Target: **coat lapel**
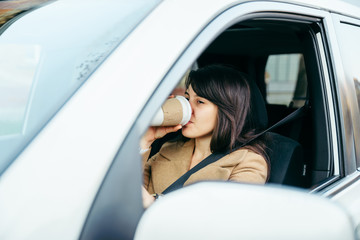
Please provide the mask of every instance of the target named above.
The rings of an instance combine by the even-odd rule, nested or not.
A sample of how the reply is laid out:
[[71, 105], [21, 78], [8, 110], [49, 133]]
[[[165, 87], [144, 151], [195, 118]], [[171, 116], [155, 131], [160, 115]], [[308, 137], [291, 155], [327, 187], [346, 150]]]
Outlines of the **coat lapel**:
[[191, 158], [194, 148], [194, 140], [192, 139], [184, 143], [180, 142], [172, 143], [167, 143], [160, 149], [159, 155], [156, 159], [151, 165], [151, 170], [153, 185], [156, 186], [154, 190], [157, 193], [161, 193], [169, 186], [185, 173], [188, 171], [190, 164]]

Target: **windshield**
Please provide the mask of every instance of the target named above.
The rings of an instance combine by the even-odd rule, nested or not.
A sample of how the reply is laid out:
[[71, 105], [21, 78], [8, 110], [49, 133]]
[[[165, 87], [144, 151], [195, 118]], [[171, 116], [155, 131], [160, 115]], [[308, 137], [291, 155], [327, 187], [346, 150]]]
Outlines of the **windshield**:
[[53, 1], [54, 0], [33, 0], [13, 1], [10, 0], [6, 1], [0, 1], [0, 28], [7, 23], [10, 22], [20, 15], [45, 4], [45, 3]]
[[[0, 1], [1, 14], [0, 41], [0, 175], [66, 101], [89, 77], [103, 61], [150, 11], [158, 4], [160, 0], [76, 0], [60, 0], [56, 1]], [[5, 9], [5, 3], [11, 3], [22, 2], [22, 9], [12, 8]], [[29, 3], [24, 11], [25, 2]], [[33, 9], [41, 5], [41, 8]]]

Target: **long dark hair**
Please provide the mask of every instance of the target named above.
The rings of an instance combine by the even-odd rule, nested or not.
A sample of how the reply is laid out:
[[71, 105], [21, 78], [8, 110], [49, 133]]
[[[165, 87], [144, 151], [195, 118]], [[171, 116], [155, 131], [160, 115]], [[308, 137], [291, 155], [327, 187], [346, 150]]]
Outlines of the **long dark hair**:
[[[255, 137], [257, 132], [256, 126], [252, 120], [252, 114], [250, 106], [251, 100], [251, 94], [250, 87], [245, 75], [234, 68], [223, 65], [210, 65], [190, 72], [185, 84], [187, 89], [191, 84], [191, 87], [198, 96], [205, 98], [215, 104], [218, 108], [217, 122], [211, 139], [210, 148], [212, 152], [222, 152], [231, 151], [247, 142]], [[260, 137], [246, 145], [245, 147], [250, 149], [268, 159], [265, 148], [265, 140]]]

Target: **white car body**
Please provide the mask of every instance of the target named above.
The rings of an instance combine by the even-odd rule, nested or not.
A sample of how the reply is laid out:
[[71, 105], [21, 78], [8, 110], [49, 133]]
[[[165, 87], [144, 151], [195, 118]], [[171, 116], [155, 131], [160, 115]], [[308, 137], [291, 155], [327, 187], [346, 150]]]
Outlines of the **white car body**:
[[[331, 12], [345, 13], [358, 18], [360, 8], [342, 2], [314, 1], [266, 1], [200, 0], [196, 1], [184, 0], [170, 0], [159, 3], [106, 59], [16, 158], [1, 176], [0, 181], [0, 239], [76, 239], [80, 237], [94, 201], [113, 161], [134, 123], [159, 85], [168, 90], [174, 88], [178, 79], [161, 83], [176, 63], [178, 71], [184, 73], [191, 65], [192, 61], [183, 61], [184, 56], [195, 59], [219, 33], [247, 14], [258, 11], [276, 11], [285, 12], [294, 10], [307, 14], [326, 17], [326, 26], [330, 36], [335, 36], [335, 31], [330, 20]], [[328, 219], [332, 227], [337, 226], [337, 219], [344, 220], [341, 229], [344, 239], [354, 238], [355, 234], [349, 234], [360, 226], [360, 179], [359, 170], [334, 183], [333, 188], [327, 188], [317, 193], [328, 198], [310, 195], [308, 201], [322, 198], [318, 205], [306, 210], [307, 212], [316, 211], [316, 207], [325, 202], [330, 203], [329, 212], [336, 204], [336, 215], [320, 219]], [[4, 39], [0, 44], [11, 43], [11, 34], [21, 28], [39, 24], [54, 13], [67, 10], [67, 6], [77, 4], [76, 1], [60, 0], [29, 13], [12, 24], [0, 37]], [[171, 205], [181, 205], [181, 194], [173, 194], [172, 198], [161, 200], [146, 212], [137, 232], [137, 239], [154, 239], [167, 239], [158, 232], [148, 235], [153, 226], [160, 222], [166, 225], [167, 219], [161, 220], [159, 213], [171, 211], [166, 202]], [[207, 239], [228, 238], [238, 236], [249, 237], [250, 233], [235, 234], [241, 230], [219, 226], [219, 229], [208, 229]], [[293, 189], [283, 188], [273, 196], [284, 197], [288, 193], [306, 199], [307, 193], [292, 193]], [[199, 223], [192, 217], [184, 217], [178, 224], [184, 223], [185, 230], [190, 229], [189, 225]], [[271, 229], [261, 233], [261, 228], [255, 237], [276, 239], [276, 235], [270, 237]], [[180, 225], [174, 227], [170, 220], [167, 236], [177, 230], [180, 232], [184, 230]], [[145, 130], [151, 119], [141, 121], [137, 127], [140, 134]], [[332, 54], [336, 60], [340, 54], [337, 46], [333, 46]], [[309, 235], [301, 235], [314, 239], [324, 233], [320, 231]], [[192, 240], [204, 235], [178, 235], [179, 239], [185, 236]], [[202, 185], [203, 192], [212, 187], [211, 183]], [[271, 189], [270, 186], [261, 187], [255, 186], [258, 191]], [[140, 185], [136, 192], [139, 197], [139, 202], [133, 204], [139, 206], [140, 198]], [[163, 101], [169, 92], [164, 91], [160, 97]], [[354, 146], [350, 154], [354, 160], [356, 156]], [[281, 220], [283, 216], [273, 216], [273, 221]], [[224, 211], [234, 208], [232, 201]], [[340, 68], [335, 70], [339, 77], [342, 73]], [[336, 138], [336, 128], [333, 124], [332, 130]], [[211, 20], [220, 16], [221, 20], [215, 22]], [[317, 219], [311, 219], [309, 225], [314, 224]], [[205, 28], [214, 23], [211, 30]], [[353, 125], [354, 132], [360, 127]], [[302, 212], [302, 209], [294, 209], [297, 213]], [[189, 197], [184, 189], [184, 198]], [[284, 201], [287, 207], [292, 202]], [[298, 221], [304, 220], [305, 216], [301, 216]], [[240, 17], [234, 18], [234, 11]], [[278, 239], [286, 239], [290, 234]], [[334, 239], [339, 236], [331, 233]], [[156, 109], [161, 103], [151, 108]], [[126, 171], [137, 171], [132, 168]], [[355, 114], [350, 111], [345, 114]], [[181, 212], [175, 213], [178, 217]], [[350, 185], [345, 189], [341, 188]]]

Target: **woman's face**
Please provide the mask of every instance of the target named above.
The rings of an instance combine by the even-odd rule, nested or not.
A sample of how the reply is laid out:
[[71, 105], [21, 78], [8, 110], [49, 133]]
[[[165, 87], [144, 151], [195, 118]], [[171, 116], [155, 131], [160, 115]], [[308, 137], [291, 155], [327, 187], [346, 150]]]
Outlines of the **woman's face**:
[[187, 89], [184, 96], [188, 99], [190, 104], [192, 108], [192, 115], [190, 120], [182, 129], [182, 133], [185, 137], [190, 138], [199, 138], [204, 137], [211, 136], [214, 129], [217, 121], [217, 117], [218, 107], [207, 99], [200, 97], [195, 93], [190, 85], [188, 89]]

